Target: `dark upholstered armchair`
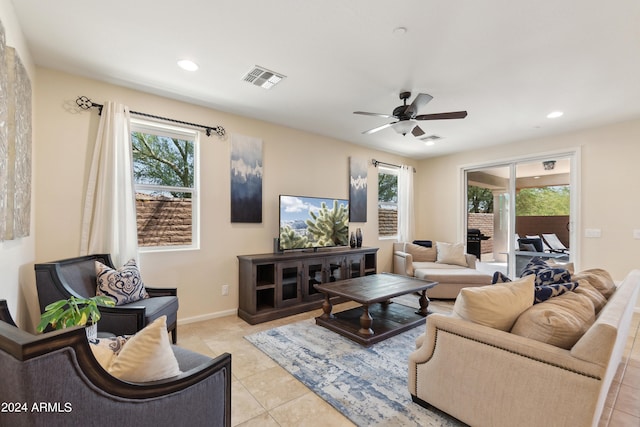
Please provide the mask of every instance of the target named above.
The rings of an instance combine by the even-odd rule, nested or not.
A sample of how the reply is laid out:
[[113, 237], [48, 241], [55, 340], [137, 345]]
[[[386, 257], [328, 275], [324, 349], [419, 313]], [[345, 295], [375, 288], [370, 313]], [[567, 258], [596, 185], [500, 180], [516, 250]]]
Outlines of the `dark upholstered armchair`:
[[76, 327], [34, 336], [15, 327], [5, 300], [0, 300], [0, 376], [2, 383], [0, 390], [0, 402], [4, 405], [0, 414], [0, 426], [62, 426], [77, 425], [110, 426], [121, 425], [154, 426], [184, 425], [195, 426], [231, 426], [231, 354], [225, 353], [213, 359], [176, 346], [172, 347], [181, 371], [178, 376], [149, 383], [134, 383], [121, 381], [107, 373], [97, 362], [90, 348], [84, 328]]
[[[45, 307], [55, 301], [68, 298], [72, 296], [91, 297], [95, 296], [97, 287], [95, 267], [96, 260], [114, 269], [110, 254], [96, 254], [45, 263], [35, 264], [36, 283], [41, 313], [45, 311]], [[100, 307], [101, 318], [98, 324], [98, 332], [108, 332], [118, 335], [127, 335], [134, 334], [153, 321], [163, 315], [167, 315], [167, 328], [172, 334], [172, 343], [177, 344], [177, 315], [178, 307], [177, 288], [159, 288], [145, 287], [151, 298], [113, 307]]]

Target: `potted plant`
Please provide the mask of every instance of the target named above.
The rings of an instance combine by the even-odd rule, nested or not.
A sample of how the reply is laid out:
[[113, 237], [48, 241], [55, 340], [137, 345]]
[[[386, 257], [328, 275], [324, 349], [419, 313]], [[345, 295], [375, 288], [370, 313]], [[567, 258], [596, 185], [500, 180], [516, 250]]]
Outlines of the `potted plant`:
[[115, 302], [112, 298], [105, 296], [96, 296], [89, 298], [85, 298], [72, 296], [65, 300], [59, 300], [50, 304], [45, 307], [45, 312], [42, 313], [40, 322], [37, 327], [38, 332], [43, 332], [46, 327], [50, 324], [54, 329], [62, 329], [75, 326], [86, 326], [88, 339], [95, 338], [97, 334], [97, 323], [101, 316], [98, 305], [115, 307]]

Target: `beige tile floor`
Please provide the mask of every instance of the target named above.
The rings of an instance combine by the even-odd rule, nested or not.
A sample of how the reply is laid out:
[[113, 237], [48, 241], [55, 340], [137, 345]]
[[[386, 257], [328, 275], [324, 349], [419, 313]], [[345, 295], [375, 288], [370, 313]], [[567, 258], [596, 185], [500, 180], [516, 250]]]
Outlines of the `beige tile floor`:
[[[250, 325], [235, 315], [179, 326], [179, 345], [213, 357], [225, 352], [232, 353], [232, 426], [274, 426], [310, 426], [353, 426], [354, 424], [250, 343], [244, 339], [245, 335], [317, 316], [322, 312], [318, 310], [256, 325]], [[640, 340], [639, 336], [640, 313], [635, 313], [623, 360], [610, 390], [600, 427], [640, 427]], [[336, 311], [351, 307], [353, 302], [335, 306]]]

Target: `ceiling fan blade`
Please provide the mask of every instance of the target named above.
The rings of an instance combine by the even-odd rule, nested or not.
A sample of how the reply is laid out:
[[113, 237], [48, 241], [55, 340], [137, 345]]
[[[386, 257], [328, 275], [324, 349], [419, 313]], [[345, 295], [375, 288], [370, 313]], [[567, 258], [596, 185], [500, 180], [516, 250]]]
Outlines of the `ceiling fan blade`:
[[456, 111], [458, 112], [453, 112], [441, 113], [431, 114], [419, 115], [414, 118], [417, 120], [431, 120], [454, 119], [461, 119], [467, 117], [467, 111]]
[[415, 116], [420, 109], [433, 99], [432, 95], [421, 93], [419, 93], [414, 100], [408, 107], [404, 112], [411, 117]]
[[366, 115], [370, 116], [374, 116], [386, 118], [393, 118], [395, 117], [387, 114], [375, 113], [368, 112], [356, 111], [355, 110], [354, 114]]
[[425, 134], [425, 132], [420, 128], [421, 127], [417, 125], [412, 129], [411, 133], [412, 133], [414, 137], [419, 137]]
[[378, 127], [362, 132], [364, 134], [371, 134], [379, 131], [392, 126], [394, 124], [398, 122], [394, 122], [392, 123], [388, 123]]

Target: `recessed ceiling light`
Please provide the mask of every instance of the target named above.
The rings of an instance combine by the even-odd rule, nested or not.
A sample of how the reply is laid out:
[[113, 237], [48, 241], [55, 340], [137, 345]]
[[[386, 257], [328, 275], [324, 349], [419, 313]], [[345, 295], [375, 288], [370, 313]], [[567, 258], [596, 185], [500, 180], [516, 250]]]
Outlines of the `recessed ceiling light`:
[[435, 142], [433, 140], [429, 140], [425, 142], [425, 145], [430, 146], [435, 145]]
[[393, 33], [398, 35], [402, 35], [407, 33], [407, 31], [408, 31], [406, 27], [401, 27], [401, 26], [393, 29]]
[[564, 113], [561, 111], [556, 111], [549, 113], [547, 116], [547, 118], [556, 118], [561, 117]]
[[195, 63], [192, 61], [188, 60], [184, 59], [186, 60], [179, 60], [177, 63], [179, 67], [185, 70], [190, 71], [194, 71], [198, 70], [199, 66]]

